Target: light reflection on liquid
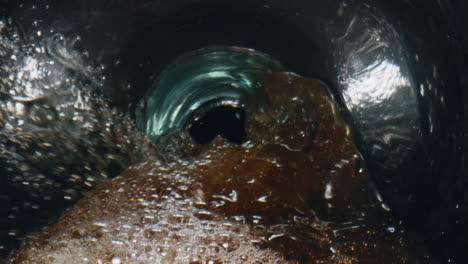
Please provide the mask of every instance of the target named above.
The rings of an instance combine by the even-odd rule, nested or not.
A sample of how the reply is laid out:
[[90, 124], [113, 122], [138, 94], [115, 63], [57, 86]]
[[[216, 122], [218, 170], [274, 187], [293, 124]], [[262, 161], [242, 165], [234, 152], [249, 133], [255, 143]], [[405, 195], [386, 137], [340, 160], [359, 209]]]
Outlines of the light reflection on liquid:
[[[415, 84], [409, 69], [408, 56], [404, 47], [404, 41], [395, 28], [383, 17], [355, 15], [350, 12], [349, 17], [345, 17], [346, 29], [335, 33], [332, 44], [336, 54], [336, 62], [338, 69], [338, 90], [360, 135], [364, 152], [372, 156], [383, 168], [392, 169], [397, 168], [412, 156], [421, 139], [420, 111], [418, 107], [418, 96], [415, 92]], [[368, 12], [368, 8], [360, 8], [358, 12]]]
[[408, 79], [401, 71], [399, 66], [387, 60], [373, 62], [373, 64], [362, 67], [362, 62], [356, 61], [350, 62], [353, 64], [358, 64], [355, 73], [347, 79], [342, 81], [346, 84], [343, 96], [349, 109], [373, 107], [381, 104], [396, 95], [400, 91], [402, 87], [407, 87], [411, 85], [410, 81]]

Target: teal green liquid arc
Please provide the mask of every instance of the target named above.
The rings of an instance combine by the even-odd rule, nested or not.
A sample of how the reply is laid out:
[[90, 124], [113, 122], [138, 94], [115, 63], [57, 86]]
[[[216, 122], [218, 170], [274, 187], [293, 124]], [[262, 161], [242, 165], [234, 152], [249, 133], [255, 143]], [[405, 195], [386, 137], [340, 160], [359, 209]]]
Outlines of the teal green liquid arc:
[[281, 64], [266, 54], [248, 48], [221, 46], [215, 46], [194, 51], [178, 58], [163, 71], [152, 85], [148, 92], [138, 104], [136, 110], [136, 119], [137, 127], [147, 135], [153, 142], [157, 143], [160, 137], [185, 128], [193, 117], [201, 108], [214, 105], [230, 105], [236, 107], [243, 107], [247, 104], [246, 97], [258, 99], [257, 104], [263, 104], [263, 91], [258, 85], [256, 79], [263, 73], [278, 71], [285, 71]]

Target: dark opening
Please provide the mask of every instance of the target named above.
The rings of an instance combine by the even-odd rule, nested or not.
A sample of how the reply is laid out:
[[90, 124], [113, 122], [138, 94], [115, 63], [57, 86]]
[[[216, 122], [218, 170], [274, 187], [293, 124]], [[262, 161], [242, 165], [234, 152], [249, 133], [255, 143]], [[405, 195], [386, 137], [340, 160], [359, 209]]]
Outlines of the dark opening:
[[245, 117], [245, 113], [244, 109], [230, 106], [219, 106], [209, 110], [202, 117], [195, 120], [189, 127], [189, 134], [198, 144], [208, 144], [218, 135], [232, 142], [241, 145], [246, 139], [246, 134], [244, 126]]

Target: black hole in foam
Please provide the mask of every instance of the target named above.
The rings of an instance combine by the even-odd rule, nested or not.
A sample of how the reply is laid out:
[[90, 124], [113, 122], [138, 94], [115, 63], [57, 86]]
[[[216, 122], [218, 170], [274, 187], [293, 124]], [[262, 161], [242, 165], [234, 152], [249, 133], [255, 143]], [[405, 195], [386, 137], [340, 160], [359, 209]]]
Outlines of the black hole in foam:
[[230, 106], [217, 106], [206, 112], [202, 117], [195, 120], [189, 127], [189, 134], [198, 144], [208, 144], [218, 135], [230, 141], [239, 145], [246, 141], [246, 134], [244, 126], [245, 117], [245, 113], [244, 109]]

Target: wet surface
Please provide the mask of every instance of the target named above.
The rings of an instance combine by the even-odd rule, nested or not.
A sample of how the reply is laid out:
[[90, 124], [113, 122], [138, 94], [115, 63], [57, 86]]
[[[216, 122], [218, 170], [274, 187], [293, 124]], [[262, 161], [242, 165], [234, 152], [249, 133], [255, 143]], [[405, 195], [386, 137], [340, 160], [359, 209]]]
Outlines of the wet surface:
[[[169, 140], [167, 148], [175, 148], [172, 159], [176, 161], [168, 165], [155, 162], [145, 162], [125, 171], [121, 176], [103, 183], [88, 194], [42, 233], [31, 237], [8, 263], [67, 263], [76, 261], [83, 263], [330, 263], [433, 263], [430, 257], [421, 250], [421, 244], [390, 217], [385, 207], [379, 200], [365, 173], [365, 164], [354, 143], [350, 127], [346, 124], [323, 83], [288, 73], [274, 73], [259, 77], [259, 85], [264, 88], [267, 103], [260, 109], [246, 109], [251, 115], [246, 119], [247, 142], [240, 146], [218, 137], [209, 145], [198, 145], [182, 133], [173, 141]], [[185, 146], [181, 147], [180, 140], [185, 140]]]

